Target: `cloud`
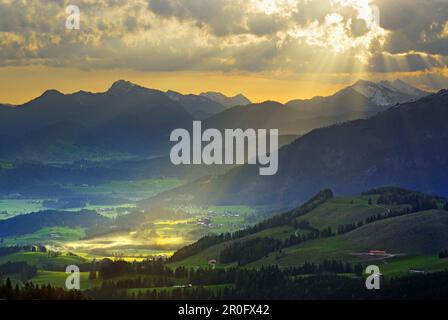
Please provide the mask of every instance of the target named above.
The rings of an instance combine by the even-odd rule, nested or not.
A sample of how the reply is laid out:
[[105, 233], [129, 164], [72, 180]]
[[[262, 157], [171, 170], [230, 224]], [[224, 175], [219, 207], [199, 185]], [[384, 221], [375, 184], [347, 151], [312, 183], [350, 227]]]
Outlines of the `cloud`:
[[397, 0], [393, 1], [385, 0], [375, 0], [380, 9], [381, 17], [381, 25], [392, 32], [387, 46], [388, 53], [400, 53], [412, 51], [424, 52], [430, 54], [437, 54], [448, 55], [448, 37], [444, 37], [444, 29], [448, 21], [448, 1], [434, 0], [427, 1], [413, 0]]
[[[81, 12], [81, 29], [69, 31], [64, 28], [66, 16], [65, 9], [70, 0], [0, 0], [0, 66], [44, 65], [85, 69], [106, 69], [119, 68], [146, 71], [209, 71], [274, 72], [341, 73], [365, 70], [384, 72], [391, 70], [409, 71], [439, 68], [445, 64], [448, 53], [448, 5], [447, 1], [389, 0], [224, 0], [76, 0]], [[381, 26], [376, 23], [373, 7], [374, 3], [380, 8]]]
[[370, 71], [377, 72], [404, 72], [427, 71], [433, 69], [445, 68], [448, 64], [448, 57], [444, 56], [427, 54], [428, 53], [410, 51], [410, 52], [398, 54], [382, 53], [375, 54], [372, 58], [369, 67]]

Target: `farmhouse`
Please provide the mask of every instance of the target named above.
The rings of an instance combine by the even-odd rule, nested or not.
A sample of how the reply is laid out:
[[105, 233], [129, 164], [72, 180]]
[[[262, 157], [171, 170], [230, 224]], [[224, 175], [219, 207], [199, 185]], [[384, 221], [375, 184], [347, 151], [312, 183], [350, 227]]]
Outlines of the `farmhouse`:
[[370, 250], [369, 253], [370, 256], [382, 256], [387, 255], [387, 252], [386, 251], [378, 250]]

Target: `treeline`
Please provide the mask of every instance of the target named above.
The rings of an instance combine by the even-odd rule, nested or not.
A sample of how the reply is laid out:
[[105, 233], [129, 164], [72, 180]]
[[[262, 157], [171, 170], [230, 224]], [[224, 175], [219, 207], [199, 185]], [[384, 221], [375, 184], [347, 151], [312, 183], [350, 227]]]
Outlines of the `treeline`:
[[447, 199], [442, 198], [437, 196], [424, 194], [419, 192], [411, 191], [399, 188], [393, 187], [385, 187], [383, 188], [373, 189], [363, 195], [380, 195], [378, 199], [378, 204], [391, 205], [411, 205], [411, 211], [415, 212], [440, 208], [439, 207], [439, 203], [441, 203], [446, 207], [448, 204]]
[[10, 246], [0, 247], [0, 257], [20, 252], [47, 252], [47, 250], [45, 246], [41, 245], [36, 245], [32, 246], [30, 245], [28, 246]]
[[[234, 283], [238, 278], [246, 276], [248, 272], [260, 272], [264, 273], [268, 270], [274, 270], [282, 275], [286, 277], [309, 274], [317, 274], [326, 272], [331, 273], [358, 273], [361, 265], [353, 267], [349, 264], [341, 261], [326, 260], [319, 264], [306, 263], [302, 266], [292, 268], [280, 269], [276, 266], [267, 268], [262, 266], [260, 270], [252, 269], [243, 269], [235, 267], [224, 269], [200, 268], [196, 269], [183, 267], [179, 267], [174, 270], [164, 265], [162, 261], [151, 261], [135, 262], [131, 263], [123, 261], [116, 261], [103, 266], [102, 270], [102, 274], [115, 274], [115, 278], [104, 278], [104, 276], [100, 276], [103, 280], [102, 288], [107, 290], [118, 289], [161, 287], [168, 287], [180, 282], [197, 286], [206, 285], [216, 285]], [[128, 277], [128, 279], [122, 278], [124, 276]], [[122, 272], [118, 272], [115, 270], [121, 270]]]
[[199, 253], [205, 249], [214, 245], [228, 241], [242, 238], [259, 232], [268, 229], [286, 225], [297, 226], [297, 218], [304, 215], [313, 210], [330, 199], [334, 196], [332, 190], [327, 189], [320, 192], [310, 200], [300, 207], [283, 214], [277, 215], [261, 222], [252, 227], [232, 233], [228, 233], [215, 236], [211, 235], [205, 237], [193, 244], [182, 248], [175, 253], [170, 259], [171, 262], [177, 262]]
[[224, 264], [233, 262], [237, 261], [239, 266], [245, 265], [266, 256], [271, 252], [279, 250], [282, 248], [282, 242], [271, 238], [257, 238], [242, 242], [237, 242], [225, 248], [220, 252], [219, 261]]
[[163, 277], [172, 277], [174, 273], [172, 269], [165, 267], [163, 259], [147, 260], [140, 262], [134, 262], [130, 263], [122, 260], [114, 261], [107, 259], [105, 259], [97, 265], [94, 264], [91, 268], [91, 270], [98, 271], [98, 277], [103, 280], [106, 280], [125, 275], [129, 276], [134, 274], [147, 275], [153, 275]]
[[3, 275], [9, 275], [13, 274], [18, 275], [19, 279], [23, 281], [29, 280], [37, 275], [37, 267], [28, 265], [26, 262], [7, 262], [7, 263], [0, 265], [0, 276]]
[[[367, 291], [364, 284], [365, 280], [361, 275], [364, 268], [360, 265], [352, 266], [342, 262], [329, 260], [319, 264], [312, 264], [308, 263], [300, 267], [281, 269], [276, 266], [262, 267], [258, 269], [242, 269], [244, 268], [183, 270], [180, 274], [189, 275], [183, 280], [189, 285], [154, 289], [143, 288], [144, 282], [135, 287], [135, 282], [128, 282], [134, 289], [139, 287], [143, 290], [133, 290], [133, 294], [127, 292], [123, 281], [115, 286], [111, 282], [106, 286], [94, 288], [86, 293], [91, 297], [97, 299], [157, 299], [161, 300], [176, 299], [184, 299], [188, 300], [197, 299], [436, 299], [445, 298], [448, 293], [448, 286], [444, 285], [448, 282], [448, 271], [434, 274], [416, 275], [398, 278], [382, 279], [382, 290]], [[354, 273], [359, 276], [336, 275], [344, 273]]]
[[[202, 299], [231, 297], [235, 294], [232, 288], [241, 288], [247, 286], [261, 287], [265, 285], [274, 287], [277, 283], [288, 281], [299, 275], [307, 275], [327, 273], [352, 273], [361, 274], [362, 266], [358, 265], [353, 267], [349, 264], [338, 261], [327, 260], [319, 264], [307, 263], [300, 267], [281, 269], [276, 266], [261, 267], [259, 270], [253, 269], [230, 268], [226, 269], [195, 269], [180, 267], [173, 271], [166, 266], [166, 271], [153, 270], [157, 274], [146, 274], [151, 277], [140, 276], [127, 279], [121, 279], [104, 281], [101, 286], [87, 291], [90, 297], [97, 299]], [[139, 263], [128, 263], [130, 271], [139, 269]], [[143, 289], [137, 294], [127, 294], [125, 289]], [[176, 287], [174, 283], [184, 283], [185, 285]], [[115, 268], [110, 263], [107, 268]], [[203, 286], [216, 287], [209, 289]], [[147, 288], [162, 288], [166, 290]], [[216, 285], [222, 289], [217, 290]], [[147, 264], [143, 262], [140, 266]]]
[[85, 300], [86, 298], [78, 291], [66, 291], [60, 288], [55, 288], [50, 285], [45, 285], [39, 286], [31, 283], [27, 283], [22, 287], [17, 286], [13, 287], [10, 279], [8, 278], [4, 283], [0, 278], [0, 299], [13, 300]]
[[64, 227], [74, 228], [79, 227], [88, 229], [92, 229], [102, 227], [109, 225], [110, 221], [106, 218], [96, 213], [96, 211], [84, 210], [77, 212], [70, 212], [50, 210], [21, 215], [5, 220], [0, 220], [0, 237], [6, 237], [18, 235], [30, 234], [45, 227], [63, 226]]
[[294, 234], [282, 241], [266, 237], [260, 238], [256, 238], [245, 241], [236, 242], [224, 248], [220, 253], [219, 259], [220, 263], [226, 263], [237, 262], [239, 266], [243, 266], [267, 256], [269, 253], [277, 251], [281, 253], [282, 249], [286, 248], [316, 239], [333, 237], [335, 235], [330, 226], [322, 230], [318, 230], [314, 228], [306, 221], [301, 221], [302, 226], [308, 226], [308, 230], [312, 231], [305, 234]]
[[439, 253], [439, 258], [442, 259], [448, 258], [448, 250], [444, 250]]
[[363, 272], [363, 267], [360, 263], [353, 266], [349, 263], [345, 263], [341, 261], [331, 260], [323, 260], [321, 264], [310, 263], [306, 262], [303, 266], [287, 268], [283, 271], [291, 276], [303, 275], [318, 274], [327, 273], [342, 274], [346, 274], [353, 273], [359, 276], [361, 276]]
[[373, 215], [369, 217], [366, 218], [365, 221], [361, 221], [361, 220], [356, 223], [344, 224], [339, 225], [337, 231], [339, 236], [340, 235], [345, 234], [357, 229], [365, 225], [379, 221], [395, 217], [397, 217], [413, 213], [410, 209], [404, 209], [400, 210], [390, 211], [389, 212], [382, 214]]
[[275, 277], [266, 277], [265, 273], [257, 273], [251, 274], [237, 282], [236, 282], [229, 295], [224, 298], [235, 299], [273, 299], [302, 300], [306, 299], [321, 300], [391, 300], [404, 299], [408, 300], [423, 299], [437, 300], [438, 299], [445, 299], [448, 294], [448, 271], [438, 273], [422, 275], [416, 275], [389, 279], [383, 278], [381, 285], [381, 290], [366, 290], [364, 283], [365, 281], [364, 277], [351, 277], [335, 275], [320, 275], [294, 278], [277, 276]]
[[165, 287], [169, 287], [174, 286], [175, 282], [173, 278], [164, 276], [165, 277], [144, 277], [140, 276], [136, 278], [121, 279], [113, 281], [111, 280], [103, 281], [101, 285], [101, 289], [105, 291], [110, 291], [127, 289], [132, 288], [150, 288]]

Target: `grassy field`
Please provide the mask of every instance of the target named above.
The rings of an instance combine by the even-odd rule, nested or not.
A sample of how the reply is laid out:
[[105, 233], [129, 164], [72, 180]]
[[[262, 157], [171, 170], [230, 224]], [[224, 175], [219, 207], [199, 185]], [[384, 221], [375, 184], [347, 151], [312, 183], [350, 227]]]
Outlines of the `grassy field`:
[[349, 254], [357, 250], [357, 244], [348, 242], [338, 237], [332, 237], [334, 238], [321, 239], [310, 241], [303, 244], [283, 249], [281, 254], [276, 252], [270, 254], [266, 257], [248, 265], [248, 267], [260, 267], [263, 265], [277, 265], [281, 267], [289, 267], [302, 265], [306, 262], [313, 262], [318, 263], [326, 259], [335, 260], [339, 260], [349, 262], [355, 262], [360, 261], [355, 257]]
[[30, 265], [34, 265], [40, 268], [44, 268], [50, 264], [62, 268], [68, 265], [78, 265], [87, 262], [84, 258], [77, 256], [71, 256], [64, 254], [57, 256], [52, 256], [48, 253], [34, 252], [20, 252], [0, 257], [0, 265], [9, 262], [26, 262]]
[[36, 245], [34, 244], [55, 245], [61, 244], [64, 242], [71, 241], [75, 241], [81, 239], [85, 237], [85, 230], [81, 228], [50, 227], [48, 228], [44, 228], [31, 234], [19, 236], [9, 237], [3, 239], [3, 245], [7, 246], [20, 245]]
[[[322, 229], [330, 226], [333, 230], [337, 230], [338, 225], [343, 224], [357, 223], [359, 221], [364, 221], [368, 218], [375, 215], [387, 213], [389, 208], [381, 206], [375, 204], [377, 200], [378, 196], [361, 196], [359, 197], [335, 198], [328, 201], [316, 209], [300, 218], [299, 221], [306, 220], [315, 228]], [[369, 204], [369, 199], [373, 200], [370, 206]]]
[[384, 261], [379, 266], [381, 271], [385, 276], [392, 277], [396, 277], [401, 276], [408, 275], [410, 269], [418, 269], [423, 270], [427, 272], [436, 272], [446, 270], [448, 270], [448, 259], [441, 259], [437, 256], [410, 256], [408, 257], [398, 257], [390, 260]]

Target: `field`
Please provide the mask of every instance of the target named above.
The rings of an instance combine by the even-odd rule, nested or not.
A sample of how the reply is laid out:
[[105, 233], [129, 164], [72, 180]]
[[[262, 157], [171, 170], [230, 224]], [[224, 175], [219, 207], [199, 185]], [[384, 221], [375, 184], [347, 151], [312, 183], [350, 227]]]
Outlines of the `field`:
[[84, 258], [77, 256], [70, 256], [66, 254], [61, 254], [57, 256], [52, 255], [48, 253], [38, 252], [20, 252], [0, 257], [0, 265], [9, 262], [26, 262], [30, 265], [34, 265], [40, 268], [44, 268], [49, 265], [59, 268], [63, 268], [69, 265], [77, 265], [88, 262]]
[[61, 245], [65, 242], [79, 240], [85, 237], [85, 230], [81, 228], [74, 228], [54, 227], [49, 228], [44, 228], [31, 234], [21, 236], [9, 237], [3, 239], [3, 245], [7, 246], [22, 245], [44, 244], [47, 245]]
[[411, 256], [407, 257], [400, 257], [393, 259], [385, 261], [379, 265], [381, 271], [385, 276], [392, 277], [404, 276], [410, 273], [409, 270], [414, 269], [422, 270], [426, 272], [437, 272], [445, 270], [448, 270], [448, 259], [441, 259], [436, 256]]

